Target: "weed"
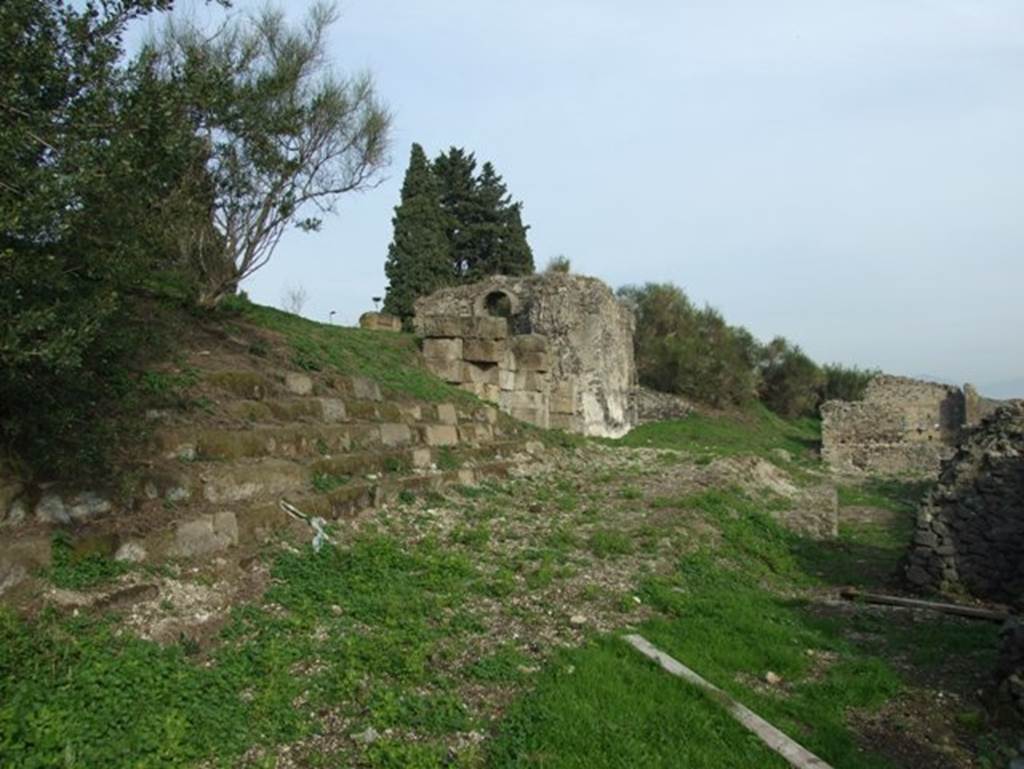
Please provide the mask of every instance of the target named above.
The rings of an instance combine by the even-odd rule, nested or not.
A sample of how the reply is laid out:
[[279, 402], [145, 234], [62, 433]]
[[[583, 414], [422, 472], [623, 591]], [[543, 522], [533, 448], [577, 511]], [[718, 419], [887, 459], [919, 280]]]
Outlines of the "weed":
[[436, 462], [438, 469], [445, 471], [449, 471], [459, 469], [463, 463], [461, 459], [448, 447], [443, 447], [439, 450]]
[[602, 559], [629, 554], [633, 550], [631, 541], [627, 535], [619, 531], [611, 529], [605, 529], [594, 532], [588, 540], [588, 547], [594, 555]]
[[47, 571], [48, 578], [57, 587], [71, 589], [81, 589], [93, 587], [113, 580], [130, 570], [127, 563], [116, 561], [99, 552], [76, 552], [69, 536], [62, 531], [53, 536], [51, 543], [51, 565]]
[[315, 491], [319, 493], [329, 493], [351, 482], [351, 476], [335, 475], [327, 473], [318, 472], [313, 475], [312, 482], [312, 486]]

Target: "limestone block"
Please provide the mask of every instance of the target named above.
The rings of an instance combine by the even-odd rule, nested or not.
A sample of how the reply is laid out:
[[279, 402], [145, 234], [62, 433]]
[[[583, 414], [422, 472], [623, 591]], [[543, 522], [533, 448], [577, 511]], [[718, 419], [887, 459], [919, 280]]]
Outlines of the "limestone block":
[[503, 363], [508, 349], [504, 340], [484, 339], [466, 339], [463, 345], [462, 357], [468, 361], [483, 363]]
[[425, 469], [429, 469], [433, 463], [432, 454], [429, 448], [419, 448], [412, 451], [412, 466], [416, 469], [424, 470]]
[[428, 370], [436, 376], [448, 383], [459, 384], [462, 380], [464, 363], [461, 359], [451, 360], [432, 359], [429, 358], [425, 360]]
[[514, 418], [545, 429], [549, 429], [549, 415], [547, 409], [540, 409], [525, 407], [516, 407], [509, 410], [510, 415]]
[[508, 336], [508, 327], [506, 319], [493, 317], [428, 316], [424, 317], [417, 316], [414, 321], [418, 333], [427, 338], [453, 338], [504, 339]]
[[550, 358], [546, 352], [525, 352], [517, 354], [517, 363], [520, 370], [543, 372], [551, 371]]
[[539, 334], [524, 334], [511, 337], [511, 343], [513, 351], [517, 354], [544, 352], [548, 352], [548, 340], [546, 336]]
[[471, 443], [491, 442], [494, 438], [493, 428], [487, 424], [474, 424], [470, 423], [459, 426], [459, 436], [461, 441]]
[[499, 368], [498, 375], [498, 380], [499, 388], [503, 391], [510, 391], [516, 389], [516, 372], [502, 368]]
[[6, 480], [0, 477], [0, 521], [10, 518], [9, 512], [13, 507], [15, 500], [21, 495], [24, 490], [23, 485], [19, 482], [12, 479]]
[[502, 393], [499, 403], [502, 407], [510, 409], [517, 408], [523, 408], [548, 409], [548, 399], [545, 393], [525, 391], [512, 391], [514, 392]]
[[576, 398], [576, 389], [573, 382], [565, 381], [556, 383], [551, 389], [550, 394], [550, 411], [554, 414], [575, 414], [577, 409]]
[[458, 432], [456, 427], [452, 425], [427, 425], [422, 427], [424, 444], [431, 447], [450, 446], [458, 445], [459, 440]]
[[385, 423], [380, 425], [381, 444], [387, 447], [393, 447], [407, 445], [412, 442], [412, 435], [409, 426], [403, 423]]
[[469, 362], [463, 362], [461, 381], [476, 384], [498, 385], [499, 381], [499, 370], [496, 364], [480, 364]]
[[35, 511], [36, 519], [42, 523], [65, 524], [71, 522], [71, 518], [62, 499], [59, 495], [52, 493], [47, 493], [42, 496], [37, 505]]
[[546, 390], [548, 386], [548, 376], [542, 372], [523, 370], [515, 372], [515, 383], [512, 389], [519, 390], [540, 392]]
[[465, 486], [469, 486], [474, 484], [476, 480], [474, 470], [467, 468], [458, 469], [457, 477], [460, 484]]
[[458, 421], [457, 411], [453, 404], [437, 404], [436, 409], [437, 421], [442, 424], [449, 425], [455, 425]]
[[110, 501], [101, 497], [93, 492], [83, 492], [74, 496], [67, 505], [67, 512], [74, 521], [82, 522], [110, 512], [112, 508]]
[[446, 361], [463, 359], [463, 340], [459, 338], [429, 338], [424, 340], [423, 345], [423, 356], [429, 360]]
[[352, 391], [354, 396], [359, 399], [378, 401], [382, 400], [382, 395], [379, 385], [373, 380], [363, 377], [353, 376], [351, 380]]
[[373, 312], [364, 312], [359, 319], [359, 326], [364, 329], [371, 330], [398, 332], [402, 332], [402, 322], [400, 318], [385, 313]]
[[422, 420], [422, 409], [420, 405], [416, 404], [399, 404], [398, 407], [401, 415], [404, 420], [407, 421], [417, 422]]
[[332, 423], [341, 422], [345, 420], [347, 416], [345, 404], [342, 400], [334, 398], [320, 398], [319, 401], [321, 408], [321, 417], [325, 422]]
[[495, 403], [498, 403], [502, 393], [498, 385], [494, 384], [487, 384], [471, 383], [467, 382], [459, 385], [461, 390], [462, 389], [472, 393], [483, 400]]
[[304, 396], [312, 394], [314, 385], [312, 378], [305, 374], [293, 373], [287, 373], [285, 376], [285, 387], [287, 391], [295, 395]]
[[145, 548], [141, 543], [134, 541], [126, 541], [115, 551], [114, 560], [123, 562], [136, 563], [142, 563], [147, 559], [148, 554]]
[[549, 428], [563, 430], [567, 432], [582, 432], [582, 419], [574, 415], [563, 413], [551, 413], [549, 416]]
[[176, 530], [174, 543], [172, 549], [173, 554], [184, 557], [195, 557], [217, 552], [238, 544], [239, 536], [236, 516], [230, 512], [222, 512], [212, 515], [205, 515], [179, 525]]

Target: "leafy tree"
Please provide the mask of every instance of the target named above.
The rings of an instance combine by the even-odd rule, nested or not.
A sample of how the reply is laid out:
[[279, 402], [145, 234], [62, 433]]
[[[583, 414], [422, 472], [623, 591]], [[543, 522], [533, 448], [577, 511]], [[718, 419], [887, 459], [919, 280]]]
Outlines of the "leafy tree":
[[408, 168], [406, 172], [401, 193], [401, 202], [395, 209], [393, 220], [394, 233], [389, 249], [385, 270], [389, 283], [384, 303], [384, 311], [406, 319], [413, 315], [413, 303], [416, 299], [454, 282], [455, 275], [450, 246], [446, 230], [446, 221], [441, 208], [437, 181], [423, 148], [418, 144], [413, 144]]
[[571, 260], [563, 254], [559, 254], [550, 258], [545, 268], [545, 273], [552, 273], [567, 274], [571, 272]]
[[637, 324], [634, 341], [638, 376], [642, 384], [657, 390], [681, 395], [715, 406], [744, 403], [754, 397], [753, 337], [745, 330], [728, 326], [720, 314], [711, 307], [696, 308], [680, 288], [671, 284], [651, 284], [642, 287], [628, 286], [619, 290], [619, 295], [636, 312]]
[[434, 161], [434, 172], [439, 182], [441, 207], [446, 219], [446, 230], [451, 249], [455, 275], [463, 282], [472, 282], [493, 274], [518, 275], [531, 274], [535, 269], [533, 255], [526, 236], [528, 227], [523, 224], [521, 216], [522, 203], [512, 201], [504, 182], [491, 163], [485, 162], [477, 176], [475, 156], [461, 148], [451, 147], [447, 153], [443, 153]]
[[158, 57], [164, 79], [180, 84], [188, 98], [188, 112], [208, 152], [204, 169], [212, 180], [212, 225], [219, 238], [190, 238], [207, 246], [192, 254], [203, 283], [201, 303], [212, 306], [268, 261], [283, 234], [290, 226], [316, 231], [321, 223], [317, 215], [332, 211], [340, 195], [373, 186], [386, 163], [391, 117], [376, 95], [372, 78], [366, 74], [338, 80], [327, 61], [326, 34], [338, 13], [331, 4], [314, 4], [304, 27], [290, 28], [282, 11], [266, 9], [259, 16], [233, 19], [212, 36], [190, 24], [168, 24], [163, 38], [148, 47]]
[[3, 453], [16, 455], [40, 472], [51, 477], [71, 469], [85, 469], [102, 461], [114, 424], [101, 418], [120, 402], [127, 386], [125, 368], [151, 334], [141, 325], [138, 296], [159, 267], [165, 266], [160, 233], [163, 202], [178, 185], [184, 166], [196, 147], [189, 126], [165, 117], [168, 92], [148, 78], [143, 67], [123, 67], [121, 37], [128, 22], [171, 4], [154, 0], [75, 4], [49, 0], [6, 0], [0, 4], [0, 230], [0, 437]]
[[771, 409], [782, 416], [791, 417], [816, 415], [821, 399], [821, 390], [826, 378], [821, 370], [797, 345], [793, 345], [781, 337], [776, 337], [763, 348], [760, 365], [761, 383], [759, 395], [762, 401]]

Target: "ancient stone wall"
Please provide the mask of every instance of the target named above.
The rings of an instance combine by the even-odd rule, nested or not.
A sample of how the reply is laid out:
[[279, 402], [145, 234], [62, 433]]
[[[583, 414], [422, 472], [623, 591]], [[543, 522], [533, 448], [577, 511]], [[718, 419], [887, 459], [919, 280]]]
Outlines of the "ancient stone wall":
[[977, 597], [1024, 606], [1024, 400], [1001, 406], [969, 432], [953, 457], [944, 464], [938, 485], [924, 500], [919, 510], [912, 548], [908, 558], [906, 576], [911, 583], [925, 589], [940, 590], [952, 588], [962, 589]]
[[680, 396], [661, 392], [646, 387], [638, 386], [632, 392], [633, 409], [637, 424], [684, 419], [694, 411], [692, 404]]
[[378, 330], [396, 332], [402, 332], [402, 322], [400, 318], [388, 314], [376, 312], [364, 312], [359, 319], [359, 324], [360, 328], [371, 330]]
[[[943, 459], [950, 456], [968, 419], [967, 398], [959, 388], [905, 378], [884, 375], [875, 378], [868, 386], [863, 400], [858, 402], [830, 401], [822, 405], [822, 457], [833, 469], [890, 474], [929, 474], [937, 471]], [[976, 418], [991, 408], [991, 403], [979, 398], [973, 398], [971, 417]]]
[[635, 424], [630, 396], [636, 380], [633, 353], [634, 315], [616, 299], [610, 289], [598, 279], [567, 274], [546, 274], [518, 278], [496, 276], [472, 285], [444, 289], [416, 302], [414, 324], [424, 339], [424, 355], [432, 372], [496, 404], [512, 416], [545, 428], [558, 428], [588, 435], [621, 436]]

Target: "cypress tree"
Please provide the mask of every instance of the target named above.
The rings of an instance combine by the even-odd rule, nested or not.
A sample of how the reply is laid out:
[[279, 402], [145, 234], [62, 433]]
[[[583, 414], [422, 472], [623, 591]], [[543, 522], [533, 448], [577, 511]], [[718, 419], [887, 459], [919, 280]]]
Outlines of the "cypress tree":
[[423, 148], [414, 142], [401, 193], [401, 200], [392, 219], [394, 230], [393, 239], [389, 247], [385, 270], [389, 283], [384, 303], [384, 310], [403, 319], [413, 316], [413, 304], [415, 300], [455, 281], [451, 249], [440, 199], [438, 184]]
[[441, 204], [446, 221], [446, 232], [452, 249], [454, 274], [462, 281], [471, 282], [493, 274], [524, 275], [534, 272], [533, 255], [526, 238], [527, 227], [521, 221], [521, 202], [513, 202], [502, 178], [491, 163], [484, 163], [477, 177], [475, 155], [451, 146], [447, 153], [443, 153], [434, 161], [434, 169], [441, 188]]
[[476, 244], [477, 230], [483, 218], [483, 214], [477, 194], [476, 164], [475, 155], [453, 146], [434, 161], [433, 168], [440, 187], [440, 204], [445, 223], [446, 235], [450, 246], [453, 263], [453, 273], [459, 280], [471, 280], [470, 276], [477, 274], [478, 248]]

